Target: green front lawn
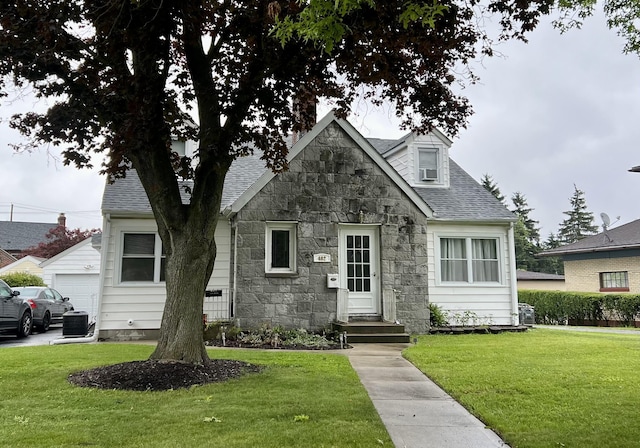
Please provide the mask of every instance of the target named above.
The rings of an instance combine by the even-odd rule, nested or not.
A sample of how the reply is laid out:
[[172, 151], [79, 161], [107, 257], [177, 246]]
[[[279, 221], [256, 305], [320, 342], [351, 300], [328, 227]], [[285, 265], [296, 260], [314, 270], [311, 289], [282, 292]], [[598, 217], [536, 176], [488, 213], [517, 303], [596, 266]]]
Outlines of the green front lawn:
[[65, 381], [70, 372], [97, 366], [147, 358], [154, 347], [145, 345], [99, 344], [12, 348], [0, 348], [0, 446], [21, 447], [206, 447], [357, 447], [392, 446], [390, 439], [359, 379], [344, 356], [320, 353], [250, 351], [246, 350], [212, 350], [210, 354], [219, 358], [236, 359], [267, 366], [263, 372], [223, 383], [165, 392], [132, 392], [78, 388]]
[[419, 343], [404, 352], [406, 357], [500, 435], [514, 448], [537, 447], [640, 447], [640, 337], [636, 334], [625, 335], [594, 333], [583, 333], [535, 329], [524, 333], [507, 333], [496, 335], [427, 336], [419, 338]]

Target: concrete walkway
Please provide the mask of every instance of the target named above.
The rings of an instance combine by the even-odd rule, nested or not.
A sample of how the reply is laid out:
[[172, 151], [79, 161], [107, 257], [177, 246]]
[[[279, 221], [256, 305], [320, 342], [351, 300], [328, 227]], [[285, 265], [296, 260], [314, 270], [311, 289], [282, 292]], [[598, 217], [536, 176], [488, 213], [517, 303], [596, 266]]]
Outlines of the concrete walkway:
[[607, 327], [579, 326], [555, 325], [540, 325], [536, 324], [532, 328], [548, 329], [552, 330], [569, 331], [596, 333], [622, 334], [629, 335], [640, 336], [640, 330], [635, 330], [631, 328]]
[[413, 365], [402, 357], [401, 352], [408, 344], [353, 344], [354, 348], [349, 350], [347, 355], [372, 401], [397, 448], [483, 448], [508, 447], [499, 437], [435, 384]]

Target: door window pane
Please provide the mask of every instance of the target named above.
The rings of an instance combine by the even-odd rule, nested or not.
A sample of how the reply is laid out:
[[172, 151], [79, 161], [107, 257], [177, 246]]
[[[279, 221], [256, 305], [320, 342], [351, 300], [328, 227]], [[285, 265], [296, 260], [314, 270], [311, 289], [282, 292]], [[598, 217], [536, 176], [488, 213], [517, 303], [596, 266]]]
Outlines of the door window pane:
[[350, 235], [346, 237], [347, 261], [347, 286], [350, 292], [371, 292], [371, 284], [370, 275], [371, 271], [370, 264], [370, 237], [366, 235]]

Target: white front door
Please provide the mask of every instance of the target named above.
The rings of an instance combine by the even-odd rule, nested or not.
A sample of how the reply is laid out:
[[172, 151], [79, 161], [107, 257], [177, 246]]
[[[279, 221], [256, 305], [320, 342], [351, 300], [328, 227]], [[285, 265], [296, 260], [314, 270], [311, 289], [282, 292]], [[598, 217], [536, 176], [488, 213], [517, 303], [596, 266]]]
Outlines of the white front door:
[[355, 225], [357, 226], [341, 226], [339, 242], [339, 262], [341, 287], [348, 290], [348, 307], [349, 315], [364, 314], [379, 314], [380, 306], [379, 292], [378, 227]]

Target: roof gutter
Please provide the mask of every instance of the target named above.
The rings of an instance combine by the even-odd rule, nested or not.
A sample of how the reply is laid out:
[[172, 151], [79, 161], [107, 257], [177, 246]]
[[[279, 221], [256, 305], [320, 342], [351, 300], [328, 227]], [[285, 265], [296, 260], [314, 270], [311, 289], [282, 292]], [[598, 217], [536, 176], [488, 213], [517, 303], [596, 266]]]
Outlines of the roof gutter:
[[102, 295], [104, 287], [104, 271], [103, 267], [106, 266], [111, 223], [111, 217], [109, 213], [104, 215], [103, 222], [103, 236], [101, 246], [101, 265], [99, 283], [99, 287], [97, 308], [96, 317], [93, 334], [89, 336], [76, 338], [63, 338], [50, 341], [50, 345], [59, 345], [77, 343], [90, 343], [97, 342], [99, 337], [100, 319], [101, 313]]
[[545, 257], [553, 257], [565, 255], [600, 252], [615, 251], [630, 249], [640, 249], [640, 244], [635, 244], [633, 245], [614, 246], [604, 247], [590, 248], [569, 250], [554, 252], [544, 251], [546, 252], [541, 252], [536, 256]]

